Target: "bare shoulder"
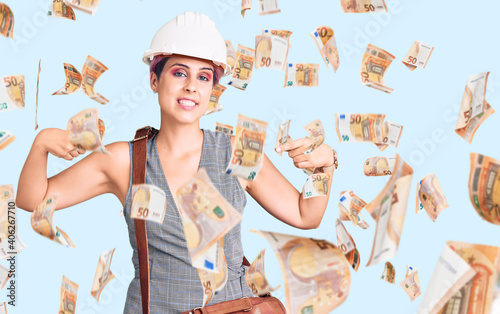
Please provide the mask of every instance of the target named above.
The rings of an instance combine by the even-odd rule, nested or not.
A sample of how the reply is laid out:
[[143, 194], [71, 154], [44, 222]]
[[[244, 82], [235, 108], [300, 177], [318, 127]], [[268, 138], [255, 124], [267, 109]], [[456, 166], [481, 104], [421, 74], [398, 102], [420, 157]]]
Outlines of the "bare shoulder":
[[[239, 182], [242, 187], [243, 190], [247, 190], [249, 186], [249, 181], [244, 179], [240, 177], [237, 177]], [[233, 149], [235, 141], [235, 136], [233, 135], [230, 136], [231, 146]]]

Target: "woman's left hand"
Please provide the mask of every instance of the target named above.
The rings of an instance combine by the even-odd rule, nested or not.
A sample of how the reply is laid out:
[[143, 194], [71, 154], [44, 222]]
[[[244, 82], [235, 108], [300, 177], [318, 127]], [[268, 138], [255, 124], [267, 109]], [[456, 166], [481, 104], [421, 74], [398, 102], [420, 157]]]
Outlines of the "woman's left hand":
[[332, 150], [329, 146], [323, 143], [318, 147], [308, 154], [303, 153], [313, 144], [312, 138], [301, 138], [296, 140], [288, 142], [276, 148], [277, 153], [287, 151], [290, 158], [292, 158], [295, 166], [300, 169], [311, 168], [323, 167], [330, 166], [334, 164], [334, 159], [333, 155]]

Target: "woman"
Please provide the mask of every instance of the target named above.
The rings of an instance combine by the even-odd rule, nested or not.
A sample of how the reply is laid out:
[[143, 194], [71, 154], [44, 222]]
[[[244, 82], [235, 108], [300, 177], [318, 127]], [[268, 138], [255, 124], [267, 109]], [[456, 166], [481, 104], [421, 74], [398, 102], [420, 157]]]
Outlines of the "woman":
[[[222, 133], [199, 129], [199, 120], [207, 109], [212, 89], [222, 74], [231, 72], [226, 62], [226, 50], [224, 40], [211, 20], [205, 15], [187, 12], [164, 25], [155, 36], [143, 59], [150, 67], [150, 82], [153, 92], [158, 93], [161, 118], [161, 129], [147, 145], [147, 173], [146, 183], [155, 185], [163, 189], [167, 196], [167, 210], [163, 224], [147, 222], [151, 285], [151, 313], [178, 313], [201, 306], [203, 298], [202, 286], [196, 269], [192, 268], [179, 214], [171, 195], [197, 173], [199, 168], [205, 167], [210, 178], [221, 194], [241, 213], [246, 203], [245, 190], [273, 216], [292, 226], [303, 229], [319, 227], [329, 197], [303, 199], [302, 195], [296, 190], [265, 156], [261, 170], [254, 181], [247, 181], [224, 173], [230, 159], [234, 138]], [[33, 211], [47, 194], [60, 193], [57, 210], [68, 207], [105, 193], [112, 193], [118, 197], [124, 207], [125, 218], [128, 225], [136, 275], [129, 287], [124, 313], [141, 313], [141, 307], [137, 250], [133, 221], [130, 217], [131, 197], [132, 143], [118, 142], [105, 146], [111, 155], [93, 153], [59, 174], [47, 179], [46, 170], [48, 153], [70, 160], [86, 152], [76, 148], [69, 142], [66, 130], [46, 129], [39, 133], [33, 144], [22, 171], [18, 185], [17, 204], [22, 209]], [[224, 250], [228, 266], [228, 280], [225, 288], [212, 299], [211, 304], [252, 295], [244, 279], [246, 267], [242, 265], [243, 255], [240, 224], [225, 235]], [[313, 142], [306, 138], [289, 142], [279, 147], [277, 151], [287, 151], [297, 168], [317, 167], [317, 173], [323, 166], [331, 177], [335, 160], [331, 148], [323, 144], [309, 154], [303, 153]], [[330, 192], [331, 178], [327, 183]]]

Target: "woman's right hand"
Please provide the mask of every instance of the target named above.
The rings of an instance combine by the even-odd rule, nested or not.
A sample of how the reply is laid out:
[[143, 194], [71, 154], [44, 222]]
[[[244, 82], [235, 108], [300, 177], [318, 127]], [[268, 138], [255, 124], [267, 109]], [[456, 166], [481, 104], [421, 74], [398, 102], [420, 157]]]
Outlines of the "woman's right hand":
[[67, 131], [65, 130], [54, 128], [48, 128], [41, 131], [37, 136], [35, 140], [36, 145], [40, 147], [44, 152], [49, 153], [57, 157], [62, 158], [68, 160], [73, 160], [73, 158], [77, 157], [81, 154], [85, 154], [86, 150], [82, 148], [78, 148], [70, 142]]

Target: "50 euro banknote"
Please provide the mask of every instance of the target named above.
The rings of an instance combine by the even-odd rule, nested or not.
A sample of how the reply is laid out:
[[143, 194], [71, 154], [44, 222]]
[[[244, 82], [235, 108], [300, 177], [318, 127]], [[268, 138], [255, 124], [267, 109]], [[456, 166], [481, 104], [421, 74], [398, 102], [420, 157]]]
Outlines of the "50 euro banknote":
[[89, 108], [91, 109], [86, 109], [77, 114], [70, 119], [67, 125], [67, 130], [70, 142], [78, 148], [82, 148], [86, 150], [97, 151], [107, 154], [110, 154], [105, 148], [103, 144], [103, 139], [105, 131], [105, 126], [103, 121], [98, 118], [98, 108]]
[[370, 13], [375, 12], [373, 13], [387, 12], [387, 7], [384, 0], [341, 0], [341, 7], [343, 13]]
[[318, 82], [319, 64], [305, 63], [288, 63], [288, 64], [285, 70], [285, 83], [284, 87], [307, 87], [318, 86]]
[[361, 78], [361, 82], [366, 86], [374, 88], [383, 91], [387, 93], [391, 93], [395, 90], [385, 85], [385, 75], [388, 68], [392, 62], [396, 57], [381, 48], [369, 44], [365, 53], [362, 60], [360, 74]]
[[16, 109], [25, 109], [25, 80], [24, 75], [11, 75], [0, 78], [3, 80], [0, 83], [0, 113]]
[[397, 147], [403, 129], [402, 125], [389, 121], [384, 121], [386, 115], [382, 114], [364, 114], [342, 113], [335, 115], [336, 127], [339, 142], [373, 142], [382, 151], [390, 145], [391, 146]]
[[468, 186], [469, 190], [469, 196], [473, 207], [481, 218], [495, 225], [500, 225], [500, 161], [484, 155], [476, 153], [471, 153], [470, 156], [471, 163]]
[[283, 30], [279, 30], [263, 29], [262, 34], [255, 37], [255, 45], [256, 57], [255, 68], [269, 68], [283, 71], [287, 63], [288, 52], [290, 47], [289, 40], [292, 32]]
[[412, 71], [418, 67], [425, 68], [430, 57], [435, 47], [428, 45], [416, 40], [405, 57], [402, 62]]
[[236, 60], [232, 76], [227, 84], [242, 90], [246, 90], [251, 80], [255, 61], [255, 50], [238, 44], [238, 48], [236, 52]]

